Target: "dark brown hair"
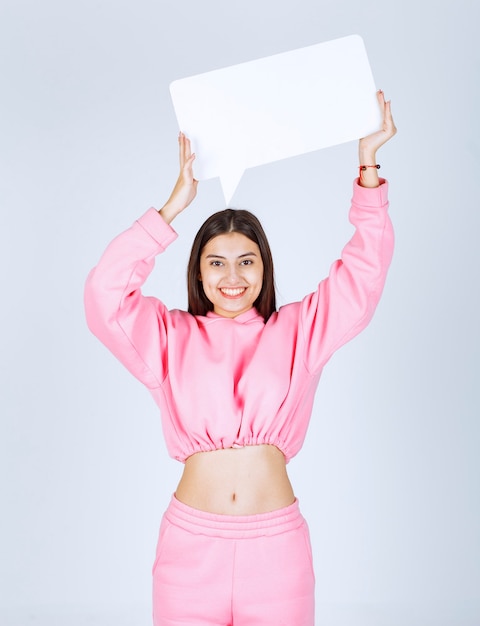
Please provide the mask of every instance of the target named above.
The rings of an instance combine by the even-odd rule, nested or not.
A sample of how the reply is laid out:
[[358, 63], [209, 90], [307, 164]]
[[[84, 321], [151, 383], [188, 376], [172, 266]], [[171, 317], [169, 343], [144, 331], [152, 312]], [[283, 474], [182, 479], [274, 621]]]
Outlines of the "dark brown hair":
[[213, 310], [213, 305], [205, 295], [202, 284], [199, 279], [200, 271], [200, 258], [205, 245], [213, 238], [219, 235], [234, 232], [242, 234], [259, 246], [264, 269], [262, 287], [259, 295], [254, 304], [259, 314], [267, 321], [276, 308], [273, 260], [269, 244], [266, 235], [260, 222], [256, 216], [245, 210], [227, 209], [218, 212], [209, 217], [200, 228], [193, 242], [187, 271], [188, 291], [188, 311], [195, 315], [205, 315], [209, 311]]

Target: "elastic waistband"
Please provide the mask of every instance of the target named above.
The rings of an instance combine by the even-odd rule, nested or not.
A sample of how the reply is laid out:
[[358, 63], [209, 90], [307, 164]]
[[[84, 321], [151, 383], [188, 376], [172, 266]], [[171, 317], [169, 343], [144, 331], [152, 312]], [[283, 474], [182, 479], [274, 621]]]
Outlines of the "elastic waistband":
[[299, 527], [306, 522], [300, 512], [298, 500], [286, 507], [270, 512], [251, 515], [240, 515], [236, 516], [211, 513], [193, 508], [179, 501], [174, 494], [164, 515], [169, 522], [192, 533], [219, 537], [241, 539], [280, 534]]

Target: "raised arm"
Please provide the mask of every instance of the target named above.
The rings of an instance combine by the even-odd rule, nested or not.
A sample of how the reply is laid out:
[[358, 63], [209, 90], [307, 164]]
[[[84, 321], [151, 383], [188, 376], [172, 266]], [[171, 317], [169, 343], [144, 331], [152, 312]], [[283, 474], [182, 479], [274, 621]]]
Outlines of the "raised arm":
[[180, 174], [168, 201], [159, 212], [152, 208], [109, 244], [96, 267], [90, 272], [85, 285], [85, 307], [87, 322], [90, 329], [133, 374], [150, 388], [158, 387], [167, 370], [166, 352], [170, 314], [164, 304], [156, 298], [143, 296], [141, 288], [154, 266], [155, 258], [176, 238], [176, 234], [169, 224], [173, 218], [190, 204], [196, 196], [197, 182], [193, 177], [192, 166], [195, 156], [191, 153], [189, 141], [181, 132], [179, 136], [180, 160]]
[[165, 374], [166, 364], [164, 359], [167, 340], [168, 310], [158, 299], [144, 296], [141, 290], [144, 283], [154, 266], [156, 255], [162, 252], [176, 237], [176, 233], [161, 218], [156, 210], [151, 208], [128, 229], [116, 237], [108, 246], [97, 264], [88, 275], [84, 295], [86, 319], [91, 332], [142, 382], [149, 388], [158, 387]]
[[[320, 283], [318, 289], [303, 300], [301, 306], [301, 318], [306, 348], [305, 356], [307, 368], [312, 372], [320, 370], [333, 353], [367, 326], [373, 315], [380, 298], [393, 252], [394, 239], [392, 226], [388, 213], [388, 185], [384, 179], [378, 177], [377, 167], [367, 167], [354, 182], [354, 189], [349, 218], [356, 231], [344, 248], [340, 259], [332, 265], [328, 278]], [[389, 102], [385, 102], [383, 92], [378, 92], [378, 99], [383, 111], [383, 121], [381, 130], [360, 140], [359, 145], [360, 165], [375, 166], [377, 150], [396, 133]]]

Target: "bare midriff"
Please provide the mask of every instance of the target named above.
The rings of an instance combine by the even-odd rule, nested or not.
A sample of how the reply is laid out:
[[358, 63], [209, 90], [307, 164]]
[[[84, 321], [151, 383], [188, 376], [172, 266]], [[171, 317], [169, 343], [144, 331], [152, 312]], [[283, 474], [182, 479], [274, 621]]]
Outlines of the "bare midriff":
[[175, 494], [178, 500], [194, 508], [213, 513], [232, 515], [249, 515], [273, 511], [288, 506], [296, 500], [286, 469], [285, 457], [279, 449], [272, 445], [254, 445], [250, 446], [195, 453], [186, 460], [183, 474]]

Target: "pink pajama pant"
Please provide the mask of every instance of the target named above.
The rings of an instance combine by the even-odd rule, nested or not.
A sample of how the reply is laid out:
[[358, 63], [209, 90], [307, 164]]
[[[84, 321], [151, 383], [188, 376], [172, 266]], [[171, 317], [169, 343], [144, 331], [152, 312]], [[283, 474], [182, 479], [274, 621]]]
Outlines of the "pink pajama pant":
[[273, 512], [255, 515], [235, 516], [212, 514], [189, 507], [173, 498], [162, 520], [153, 572], [153, 614], [154, 626], [314, 626], [314, 578], [308, 527], [299, 510], [298, 502]]

